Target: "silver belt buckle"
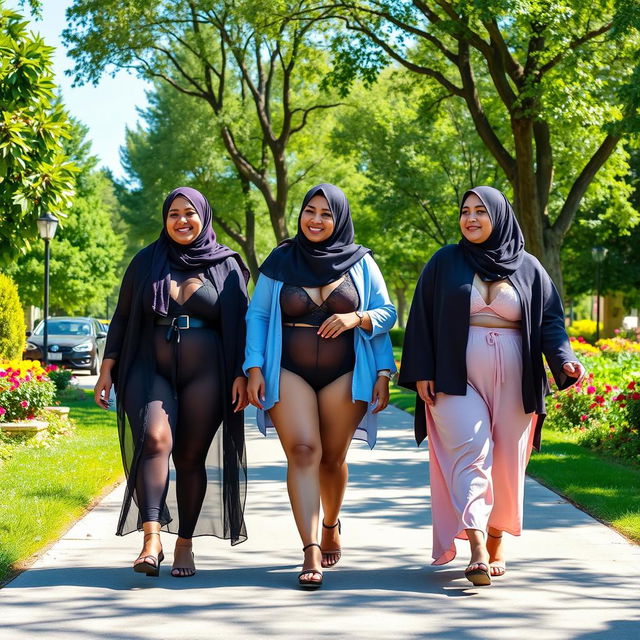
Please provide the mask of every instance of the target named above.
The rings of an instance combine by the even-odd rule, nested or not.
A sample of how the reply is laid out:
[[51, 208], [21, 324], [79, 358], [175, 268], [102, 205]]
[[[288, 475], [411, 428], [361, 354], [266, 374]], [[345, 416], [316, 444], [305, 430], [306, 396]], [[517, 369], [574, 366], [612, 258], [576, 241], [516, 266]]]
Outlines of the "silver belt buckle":
[[176, 325], [178, 329], [190, 329], [190, 316], [188, 315], [180, 315], [175, 318], [176, 322], [177, 321]]

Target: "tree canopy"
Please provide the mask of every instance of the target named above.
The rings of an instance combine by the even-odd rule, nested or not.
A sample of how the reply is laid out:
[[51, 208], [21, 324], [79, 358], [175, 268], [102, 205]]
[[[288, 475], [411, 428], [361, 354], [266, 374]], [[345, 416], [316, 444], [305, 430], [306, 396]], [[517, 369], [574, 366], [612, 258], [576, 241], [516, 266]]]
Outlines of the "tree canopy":
[[28, 250], [32, 241], [38, 237], [36, 218], [47, 212], [63, 217], [73, 197], [75, 168], [64, 151], [63, 144], [70, 135], [69, 120], [60, 102], [56, 99], [51, 60], [53, 49], [45, 45], [42, 38], [28, 31], [28, 24], [18, 12], [6, 10], [0, 1], [0, 257], [0, 264], [9, 262], [20, 252]]
[[[640, 10], [633, 0], [546, 1], [534, 0], [463, 0], [457, 1], [350, 0], [320, 2], [300, 15], [315, 10], [343, 25], [332, 43], [338, 60], [332, 75], [333, 82], [345, 91], [358, 74], [370, 83], [390, 60], [441, 89], [443, 96], [455, 97], [466, 107], [476, 132], [511, 186], [515, 206], [529, 250], [540, 258], [561, 286], [560, 248], [589, 186], [624, 138], [640, 131]], [[559, 170], [568, 163], [576, 170], [558, 179]]]

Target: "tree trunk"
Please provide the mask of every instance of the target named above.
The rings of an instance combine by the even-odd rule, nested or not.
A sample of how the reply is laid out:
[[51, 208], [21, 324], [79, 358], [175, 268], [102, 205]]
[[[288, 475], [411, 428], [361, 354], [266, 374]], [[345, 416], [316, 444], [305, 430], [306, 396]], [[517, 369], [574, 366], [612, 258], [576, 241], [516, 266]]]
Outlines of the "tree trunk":
[[555, 234], [550, 229], [546, 231], [544, 238], [544, 251], [542, 257], [538, 257], [556, 286], [561, 297], [564, 295], [563, 280], [561, 261], [561, 253], [562, 239]]
[[541, 217], [539, 203], [535, 170], [535, 159], [533, 147], [533, 121], [528, 118], [519, 118], [514, 116], [511, 121], [516, 153], [516, 170], [513, 187], [515, 212], [522, 229], [525, 241], [526, 250], [544, 262], [546, 258], [544, 236], [543, 238], [544, 221]]

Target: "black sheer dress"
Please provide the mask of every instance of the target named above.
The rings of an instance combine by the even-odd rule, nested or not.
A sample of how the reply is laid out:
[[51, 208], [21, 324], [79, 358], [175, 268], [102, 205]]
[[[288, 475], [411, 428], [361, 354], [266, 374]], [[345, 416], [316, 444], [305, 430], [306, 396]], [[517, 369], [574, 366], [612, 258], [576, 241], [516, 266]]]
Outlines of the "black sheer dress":
[[[122, 535], [141, 528], [144, 521], [159, 521], [165, 530], [185, 538], [201, 535], [214, 535], [236, 543], [247, 539], [243, 516], [246, 487], [246, 467], [242, 414], [232, 414], [231, 387], [240, 370], [244, 345], [244, 319], [246, 296], [243, 278], [230, 258], [226, 278], [213, 277], [212, 270], [188, 272], [171, 269], [171, 278], [179, 284], [187, 280], [201, 281], [199, 285], [180, 305], [173, 297], [169, 301], [168, 318], [184, 315], [200, 320], [204, 326], [179, 330], [157, 322], [160, 318], [151, 309], [151, 288], [138, 267], [125, 275], [118, 307], [110, 326], [105, 357], [116, 359], [115, 382], [122, 422], [120, 431], [123, 459], [128, 477], [127, 490], [117, 533]], [[126, 333], [139, 336], [124, 347]], [[137, 280], [145, 284], [137, 286], [130, 280]]]

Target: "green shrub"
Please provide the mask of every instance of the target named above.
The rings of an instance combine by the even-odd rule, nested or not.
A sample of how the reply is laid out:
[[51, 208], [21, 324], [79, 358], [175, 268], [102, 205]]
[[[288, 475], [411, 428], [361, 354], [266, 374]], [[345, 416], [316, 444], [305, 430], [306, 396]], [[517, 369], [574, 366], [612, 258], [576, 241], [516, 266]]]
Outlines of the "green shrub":
[[0, 358], [13, 359], [21, 356], [25, 343], [26, 328], [23, 313], [16, 286], [11, 278], [0, 273]]
[[52, 365], [47, 373], [47, 377], [53, 382], [58, 393], [64, 391], [69, 385], [72, 375], [72, 370]]
[[389, 334], [391, 339], [392, 345], [398, 347], [402, 347], [403, 345], [404, 337], [405, 333], [405, 329], [397, 327], [390, 330]]

